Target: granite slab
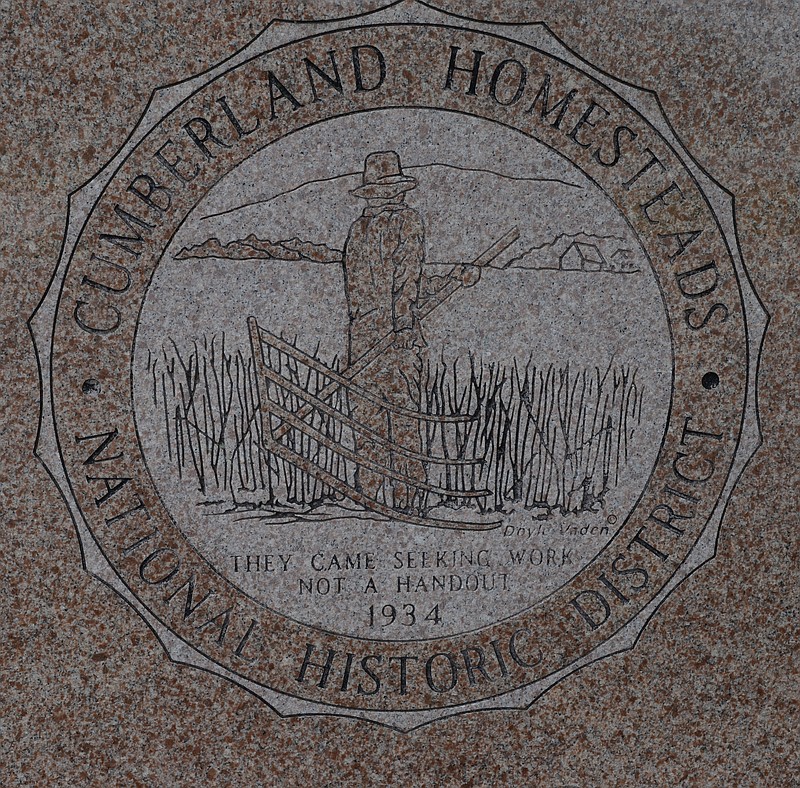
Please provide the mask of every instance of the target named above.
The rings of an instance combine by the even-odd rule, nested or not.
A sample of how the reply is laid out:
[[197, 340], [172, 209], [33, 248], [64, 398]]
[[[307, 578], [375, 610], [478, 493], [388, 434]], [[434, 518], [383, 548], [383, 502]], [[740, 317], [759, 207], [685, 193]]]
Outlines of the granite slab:
[[208, 12], [172, 7], [73, 12], [64, 4], [14, 7], [5, 35], [4, 260], [5, 535], [4, 780], [10, 784], [272, 784], [792, 785], [797, 765], [796, 397], [797, 290], [790, 269], [797, 214], [797, 13], [793, 6], [649, 6], [427, 5], [408, 1], [380, 8], [322, 4]]

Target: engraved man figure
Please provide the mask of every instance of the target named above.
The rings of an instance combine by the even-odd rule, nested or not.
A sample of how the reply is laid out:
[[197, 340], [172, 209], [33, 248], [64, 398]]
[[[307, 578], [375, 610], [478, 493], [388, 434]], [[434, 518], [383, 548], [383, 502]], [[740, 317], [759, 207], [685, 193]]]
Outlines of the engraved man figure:
[[[388, 334], [395, 332], [394, 344], [359, 375], [358, 384], [392, 407], [419, 412], [422, 353], [425, 344], [417, 313], [420, 296], [436, 292], [449, 277], [424, 277], [422, 272], [425, 258], [424, 224], [419, 214], [405, 203], [406, 192], [416, 187], [417, 180], [403, 173], [398, 154], [392, 151], [370, 153], [365, 160], [362, 185], [351, 193], [368, 201], [362, 215], [351, 225], [344, 251], [345, 287], [349, 317], [349, 363], [353, 363], [373, 348]], [[419, 420], [392, 412], [372, 402], [357, 397], [352, 404], [355, 419], [388, 441], [419, 454], [422, 447]], [[382, 496], [388, 505], [407, 511], [420, 508], [421, 497], [416, 487], [394, 479], [391, 492], [384, 489], [385, 475], [361, 466], [357, 473], [356, 485], [361, 492], [375, 500]], [[365, 459], [418, 481], [425, 481], [425, 471], [421, 461], [393, 452], [361, 435], [356, 437], [356, 449]], [[457, 273], [466, 286], [476, 283], [480, 273], [478, 268], [459, 266], [451, 274]]]
[[[405, 192], [416, 187], [416, 180], [403, 174], [396, 152], [375, 152], [366, 158], [361, 186], [351, 193], [368, 201], [363, 213], [351, 226], [344, 250], [345, 287], [349, 318], [349, 360], [351, 364], [373, 348], [389, 333], [395, 332], [395, 343], [361, 374], [359, 384], [388, 404], [417, 412], [420, 403], [421, 349], [424, 344], [414, 308], [418, 300], [424, 259], [424, 225], [418, 213], [405, 204]], [[421, 449], [420, 425], [413, 419], [391, 414], [373, 402], [361, 400], [354, 403], [354, 418], [386, 439], [415, 452]], [[366, 459], [418, 480], [425, 480], [422, 463], [397, 454], [392, 458], [386, 448], [359, 436], [356, 449]], [[379, 499], [385, 476], [363, 466], [358, 470], [356, 484], [360, 491], [374, 499]], [[393, 494], [383, 491], [387, 505], [410, 510], [417, 504], [416, 489], [401, 483], [394, 483]]]

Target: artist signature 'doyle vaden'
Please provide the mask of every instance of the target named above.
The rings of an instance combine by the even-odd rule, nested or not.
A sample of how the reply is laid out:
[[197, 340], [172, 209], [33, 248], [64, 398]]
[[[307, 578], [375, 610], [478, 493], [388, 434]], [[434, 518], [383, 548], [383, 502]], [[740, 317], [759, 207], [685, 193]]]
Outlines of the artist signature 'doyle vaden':
[[284, 714], [343, 712], [407, 729], [453, 711], [488, 706], [525, 706], [566, 673], [588, 662], [612, 636], [626, 648], [671, 587], [708, 556], [731, 474], [754, 448], [751, 358], [744, 309], [757, 305], [742, 274], [729, 220], [712, 212], [708, 181], [665, 129], [645, 117], [651, 98], [582, 67], [541, 27], [519, 28], [519, 40], [407, 4], [306, 35], [270, 29], [227, 65], [160, 94], [116, 160], [76, 198], [60, 270], [32, 322], [46, 380], [39, 452], [69, 496], [90, 569], [134, 603], [176, 657], [246, 685]]

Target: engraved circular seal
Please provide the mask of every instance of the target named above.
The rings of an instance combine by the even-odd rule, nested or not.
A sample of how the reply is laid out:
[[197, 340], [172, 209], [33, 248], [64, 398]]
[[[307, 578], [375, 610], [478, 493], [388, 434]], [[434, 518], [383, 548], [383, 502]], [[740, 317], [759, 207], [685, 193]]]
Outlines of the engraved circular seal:
[[506, 26], [455, 17], [406, 1], [358, 18], [309, 24], [273, 23], [247, 48], [206, 74], [157, 92], [133, 134], [108, 166], [72, 198], [63, 254], [51, 286], [31, 322], [43, 376], [42, 426], [36, 449], [70, 502], [89, 570], [116, 589], [149, 622], [172, 658], [228, 677], [285, 714], [327, 713], [359, 717], [406, 730], [451, 714], [489, 708], [524, 708], [560, 679], [598, 658], [632, 646], [651, 614], [678, 583], [712, 556], [727, 496], [759, 442], [754, 376], [766, 315], [749, 283], [736, 242], [731, 199], [687, 154], [651, 94], [607, 76], [570, 53], [543, 25]]

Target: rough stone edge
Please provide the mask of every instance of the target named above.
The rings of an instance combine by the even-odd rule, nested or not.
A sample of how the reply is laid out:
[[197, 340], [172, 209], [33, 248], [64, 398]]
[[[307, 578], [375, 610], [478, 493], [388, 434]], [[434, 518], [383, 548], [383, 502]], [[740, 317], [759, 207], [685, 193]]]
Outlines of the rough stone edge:
[[[544, 23], [497, 23], [456, 15], [417, 0], [401, 0], [371, 13], [322, 21], [274, 20], [251, 42], [219, 64], [195, 76], [154, 90], [142, 115], [130, 135], [105, 167], [69, 196], [64, 239], [57, 266], [41, 301], [28, 321], [40, 375], [41, 412], [34, 451], [58, 487], [73, 520], [79, 540], [85, 570], [117, 592], [143, 618], [159, 640], [171, 661], [204, 670], [232, 681], [263, 700], [280, 716], [316, 715], [349, 717], [377, 723], [401, 731], [409, 731], [432, 722], [468, 712], [528, 708], [554, 685], [588, 664], [632, 649], [657, 609], [679, 584], [715, 556], [720, 525], [733, 489], [762, 441], [757, 403], [757, 372], [762, 343], [770, 318], [744, 267], [737, 236], [733, 196], [713, 179], [684, 147], [669, 122], [655, 92], [621, 81], [590, 64], [566, 46]], [[580, 69], [625, 99], [660, 132], [695, 178], [714, 211], [733, 257], [743, 303], [748, 345], [748, 379], [744, 419], [739, 444], [725, 488], [698, 542], [673, 578], [637, 617], [589, 654], [564, 669], [536, 683], [496, 698], [453, 708], [406, 712], [385, 712], [350, 710], [291, 698], [240, 677], [208, 660], [155, 619], [125, 586], [100, 551], [69, 492], [69, 486], [56, 446], [53, 406], [50, 394], [52, 333], [60, 290], [70, 259], [85, 220], [121, 162], [165, 114], [222, 73], [246, 60], [301, 37], [360, 24], [386, 24], [399, 22], [444, 23], [514, 39], [537, 48]]]

